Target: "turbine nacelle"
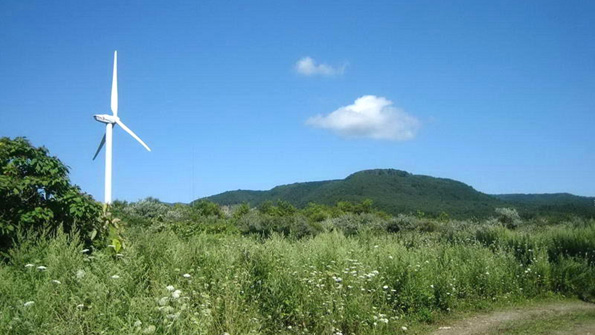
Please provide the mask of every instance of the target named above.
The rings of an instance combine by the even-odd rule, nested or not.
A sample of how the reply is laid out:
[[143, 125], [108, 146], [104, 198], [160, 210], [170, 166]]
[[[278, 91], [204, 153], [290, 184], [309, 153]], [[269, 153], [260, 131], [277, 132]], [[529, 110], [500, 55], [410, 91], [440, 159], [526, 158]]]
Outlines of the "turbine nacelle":
[[116, 124], [119, 120], [119, 118], [117, 116], [105, 114], [95, 114], [94, 117], [96, 121], [107, 124]]

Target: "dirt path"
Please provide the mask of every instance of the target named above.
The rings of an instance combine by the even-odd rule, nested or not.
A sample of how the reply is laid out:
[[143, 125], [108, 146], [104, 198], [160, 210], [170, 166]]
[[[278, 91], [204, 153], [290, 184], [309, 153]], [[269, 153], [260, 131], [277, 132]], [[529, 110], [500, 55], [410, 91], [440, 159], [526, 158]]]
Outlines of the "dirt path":
[[[522, 308], [518, 308], [481, 315], [468, 318], [449, 324], [441, 325], [431, 335], [473, 335], [486, 334], [492, 332], [505, 323], [517, 321], [554, 318], [558, 316], [587, 311], [595, 310], [595, 304], [577, 301], [575, 302], [559, 302]], [[554, 331], [553, 334], [582, 335], [595, 335], [595, 320], [591, 320], [577, 325], [573, 325], [568, 331]]]

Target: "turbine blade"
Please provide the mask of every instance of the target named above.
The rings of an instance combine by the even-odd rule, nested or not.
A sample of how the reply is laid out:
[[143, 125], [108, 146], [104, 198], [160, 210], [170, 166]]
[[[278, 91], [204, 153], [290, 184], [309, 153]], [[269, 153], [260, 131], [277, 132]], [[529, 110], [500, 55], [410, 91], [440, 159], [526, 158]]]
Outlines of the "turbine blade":
[[134, 138], [149, 151], [151, 151], [151, 150], [140, 138], [125, 125], [122, 121], [118, 119], [116, 122], [121, 127], [127, 132]]
[[97, 150], [93, 158], [94, 161], [95, 159], [98, 155], [104, 145], [106, 141], [106, 134], [104, 134]]
[[113, 113], [114, 116], [117, 116], [118, 112], [118, 98], [117, 77], [117, 51], [114, 52], [113, 74], [112, 90], [111, 95], [111, 109]]

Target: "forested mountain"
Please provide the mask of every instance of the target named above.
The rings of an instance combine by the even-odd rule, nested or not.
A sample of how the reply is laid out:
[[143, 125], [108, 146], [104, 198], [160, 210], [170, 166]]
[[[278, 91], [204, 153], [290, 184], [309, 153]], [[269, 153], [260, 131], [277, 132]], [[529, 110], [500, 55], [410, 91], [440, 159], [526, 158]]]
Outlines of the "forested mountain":
[[465, 184], [454, 180], [411, 174], [407, 172], [393, 169], [377, 169], [357, 172], [342, 180], [335, 180], [300, 183], [278, 186], [268, 191], [250, 191], [242, 190], [225, 192], [204, 199], [224, 205], [230, 205], [240, 203], [248, 203], [252, 206], [256, 206], [266, 201], [272, 201], [281, 200], [286, 201], [298, 207], [306, 206], [310, 202], [322, 204], [333, 205], [339, 201], [361, 202], [366, 199], [373, 200], [375, 207], [391, 214], [424, 212], [429, 215], [438, 215], [444, 211], [453, 217], [484, 217], [493, 214], [495, 208], [506, 206], [504, 202], [491, 196], [477, 191]]
[[340, 201], [360, 202], [366, 199], [372, 199], [375, 207], [391, 214], [423, 212], [427, 215], [436, 216], [444, 212], [454, 218], [486, 217], [494, 214], [494, 209], [500, 207], [515, 207], [523, 216], [532, 216], [538, 214], [556, 215], [561, 214], [573, 214], [595, 218], [594, 198], [576, 196], [567, 193], [557, 194], [512, 194], [490, 195], [480, 192], [461, 182], [449, 179], [418, 175], [395, 169], [376, 169], [357, 172], [344, 179], [312, 182], [297, 183], [279, 186], [267, 191], [256, 191], [244, 190], [230, 191], [208, 197], [203, 199], [223, 205], [246, 203], [256, 207], [266, 201], [285, 200], [297, 207], [304, 207], [310, 202], [322, 204], [333, 205]]
[[513, 204], [527, 215], [531, 216], [540, 213], [546, 213], [549, 215], [562, 215], [573, 214], [584, 217], [595, 217], [595, 197], [588, 197], [578, 196], [567, 193], [555, 193], [551, 194], [505, 194], [493, 195], [499, 199]]

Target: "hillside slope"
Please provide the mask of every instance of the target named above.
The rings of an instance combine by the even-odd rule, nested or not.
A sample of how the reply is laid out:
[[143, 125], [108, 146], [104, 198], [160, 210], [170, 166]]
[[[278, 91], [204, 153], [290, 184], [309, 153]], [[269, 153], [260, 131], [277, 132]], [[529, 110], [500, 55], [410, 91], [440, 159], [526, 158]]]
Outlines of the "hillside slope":
[[493, 196], [503, 201], [511, 203], [528, 215], [539, 213], [547, 213], [550, 215], [565, 215], [572, 214], [584, 217], [595, 217], [595, 197], [588, 197], [578, 196], [567, 193], [554, 193], [550, 194], [502, 194]]
[[242, 190], [225, 192], [204, 199], [224, 205], [228, 205], [246, 202], [255, 207], [265, 201], [285, 200], [298, 207], [302, 207], [311, 202], [332, 205], [339, 201], [349, 201], [358, 202], [367, 199], [373, 200], [376, 207], [391, 214], [423, 212], [432, 215], [438, 215], [442, 212], [446, 212], [452, 217], [466, 218], [471, 217], [485, 217], [493, 214], [496, 207], [506, 206], [505, 202], [486, 194], [476, 191], [470, 186], [454, 180], [413, 174], [403, 171], [391, 169], [377, 169], [357, 172], [342, 180], [335, 180], [300, 183], [278, 186], [268, 191], [248, 191]]

